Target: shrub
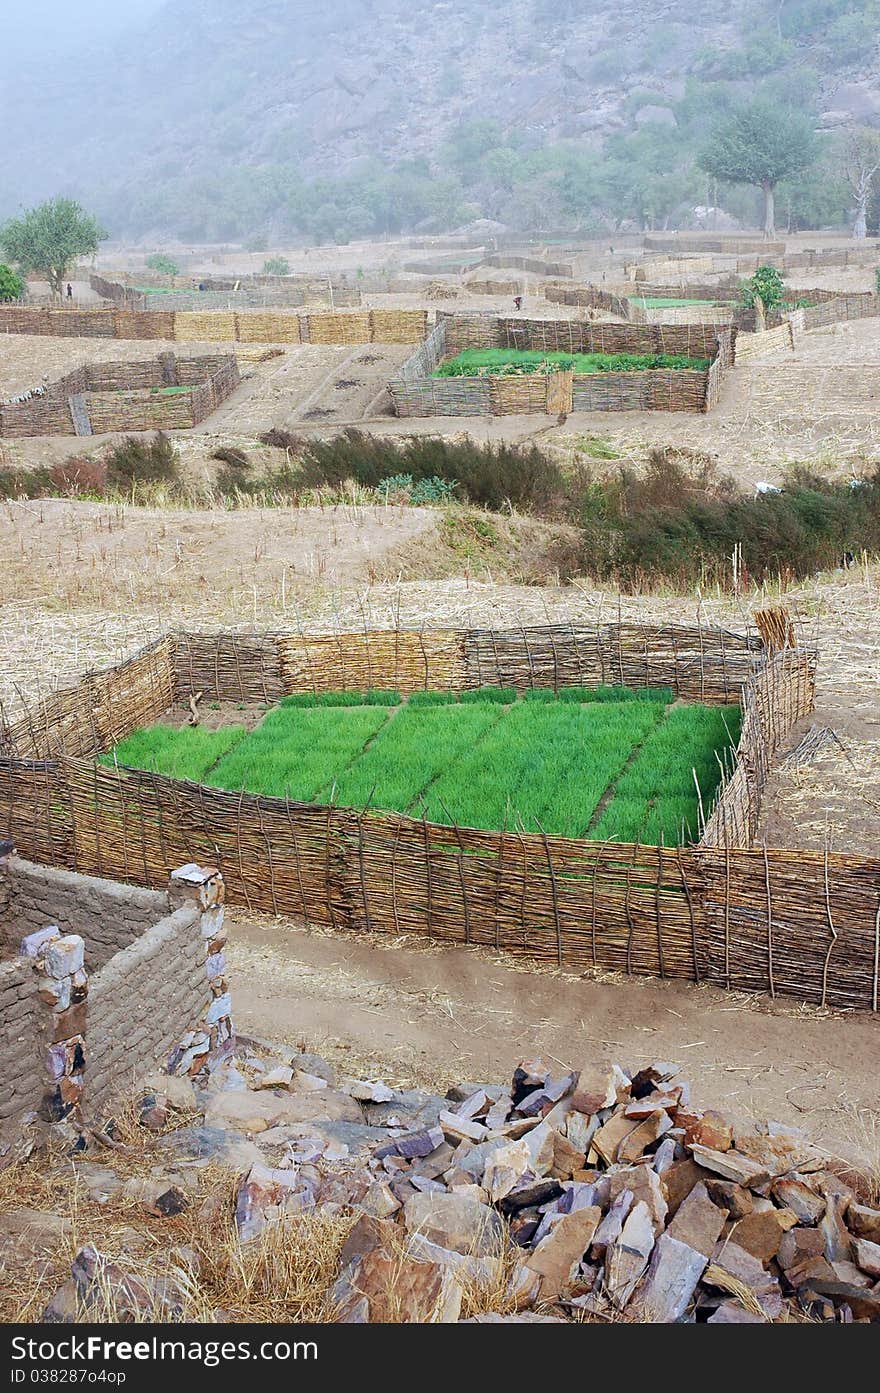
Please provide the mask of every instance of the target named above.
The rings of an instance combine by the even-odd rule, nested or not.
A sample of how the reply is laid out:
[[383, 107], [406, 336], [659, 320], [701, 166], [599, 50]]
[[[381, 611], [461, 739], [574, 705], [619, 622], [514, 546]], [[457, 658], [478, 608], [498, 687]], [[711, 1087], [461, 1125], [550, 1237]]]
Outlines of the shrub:
[[268, 259], [264, 262], [263, 269], [264, 274], [282, 276], [289, 276], [291, 272], [290, 264], [285, 257], [273, 257]]
[[12, 302], [20, 299], [24, 293], [24, 280], [6, 264], [0, 263], [0, 302]]
[[238, 447], [230, 446], [222, 446], [212, 453], [212, 459], [225, 463], [231, 468], [244, 471], [250, 468], [250, 462], [246, 453]]
[[774, 267], [768, 265], [759, 267], [753, 276], [743, 284], [741, 291], [741, 302], [747, 308], [753, 307], [757, 298], [761, 301], [766, 312], [781, 308], [785, 304], [786, 294], [782, 274]]
[[86, 494], [102, 496], [105, 491], [107, 483], [107, 463], [103, 461], [78, 456], [52, 465], [50, 470], [51, 482], [54, 489], [63, 494], [76, 495]]
[[737, 544], [742, 546], [743, 578], [759, 582], [772, 577], [799, 578], [836, 566], [843, 552], [880, 551], [880, 470], [856, 487], [848, 481], [830, 481], [801, 468], [790, 473], [782, 492], [752, 497], [739, 493], [729, 479], [715, 479], [706, 464], [692, 468], [672, 451], [653, 451], [647, 472], [641, 478], [624, 469], [601, 481], [586, 479], [581, 488], [581, 516], [584, 540], [582, 559], [584, 571], [629, 589], [661, 580], [687, 587], [704, 581], [726, 584], [730, 576], [730, 557]]
[[145, 264], [148, 268], [157, 272], [173, 277], [179, 275], [179, 268], [177, 263], [170, 257], [161, 253], [156, 253], [147, 258]]
[[301, 479], [305, 487], [336, 486], [349, 478], [367, 488], [378, 488], [383, 481], [406, 475], [411, 476], [414, 487], [426, 480], [435, 491], [440, 481], [457, 489], [456, 495], [468, 502], [496, 510], [510, 506], [541, 512], [560, 499], [566, 485], [559, 465], [535, 446], [521, 446], [504, 443], [482, 446], [469, 441], [456, 442], [441, 438], [417, 437], [401, 442], [384, 441], [350, 428], [345, 433], [328, 440], [311, 440], [302, 445]]
[[111, 486], [128, 491], [140, 484], [153, 483], [175, 483], [179, 478], [179, 467], [173, 441], [163, 432], [158, 432], [150, 442], [134, 436], [128, 436], [110, 450], [106, 458], [107, 481]]

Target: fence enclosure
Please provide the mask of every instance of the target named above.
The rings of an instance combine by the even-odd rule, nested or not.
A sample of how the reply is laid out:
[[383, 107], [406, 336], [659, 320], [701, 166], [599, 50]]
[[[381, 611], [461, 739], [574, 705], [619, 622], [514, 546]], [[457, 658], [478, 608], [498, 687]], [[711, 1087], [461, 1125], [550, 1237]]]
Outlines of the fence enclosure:
[[[481, 314], [439, 314], [435, 328], [404, 363], [388, 386], [397, 416], [508, 414], [528, 412], [555, 414], [577, 410], [590, 411], [649, 410], [706, 411], [715, 403], [722, 370], [732, 361], [733, 335], [729, 330], [713, 325], [682, 325], [672, 326], [568, 320], [533, 320]], [[710, 369], [627, 372], [526, 374], [514, 376], [434, 377], [433, 373], [443, 360], [467, 349], [492, 347], [575, 353], [605, 352], [680, 353], [711, 359]]]
[[211, 355], [177, 359], [173, 353], [165, 353], [152, 360], [85, 364], [18, 403], [0, 403], [0, 438], [53, 435], [87, 435], [118, 431], [189, 429], [207, 418], [239, 385], [241, 378], [235, 355]]
[[[493, 630], [399, 630], [307, 635], [292, 633], [168, 634], [116, 668], [91, 675], [1, 728], [0, 826], [29, 858], [92, 874], [162, 887], [171, 867], [192, 856], [221, 868], [232, 900], [249, 907], [353, 931], [426, 934], [448, 942], [491, 945], [580, 972], [595, 967], [792, 995], [823, 1005], [876, 1009], [880, 952], [880, 862], [866, 858], [752, 847], [761, 795], [777, 751], [795, 723], [813, 707], [815, 654], [800, 648], [767, 649], [759, 639], [718, 629], [621, 623], [554, 625]], [[682, 698], [712, 703], [742, 700], [744, 720], [735, 765], [697, 846], [681, 848], [600, 843], [510, 830], [493, 832], [431, 824], [401, 815], [298, 803], [179, 782], [156, 774], [95, 764], [95, 756], [199, 689], [212, 701], [276, 701], [286, 693], [381, 687], [462, 691], [489, 685], [529, 688], [574, 685], [669, 686]]]

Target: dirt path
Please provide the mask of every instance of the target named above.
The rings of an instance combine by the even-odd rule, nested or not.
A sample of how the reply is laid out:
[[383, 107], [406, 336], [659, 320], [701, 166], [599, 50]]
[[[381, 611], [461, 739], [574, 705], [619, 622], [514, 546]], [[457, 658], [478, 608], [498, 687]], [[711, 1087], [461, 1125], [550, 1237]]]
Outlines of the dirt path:
[[238, 1030], [284, 1041], [302, 1040], [346, 1069], [384, 1069], [389, 1077], [441, 1087], [455, 1080], [485, 1081], [505, 1077], [523, 1055], [539, 1053], [552, 1062], [571, 1064], [602, 1056], [628, 1065], [658, 1058], [678, 1061], [694, 1082], [696, 1103], [743, 1115], [760, 1115], [800, 1127], [847, 1155], [865, 1157], [880, 1137], [876, 1087], [880, 1021], [857, 1015], [824, 1018], [817, 1012], [709, 988], [644, 979], [597, 981], [540, 970], [483, 952], [403, 940], [368, 939], [306, 931], [288, 920], [250, 917], [236, 910], [231, 918], [230, 961]]

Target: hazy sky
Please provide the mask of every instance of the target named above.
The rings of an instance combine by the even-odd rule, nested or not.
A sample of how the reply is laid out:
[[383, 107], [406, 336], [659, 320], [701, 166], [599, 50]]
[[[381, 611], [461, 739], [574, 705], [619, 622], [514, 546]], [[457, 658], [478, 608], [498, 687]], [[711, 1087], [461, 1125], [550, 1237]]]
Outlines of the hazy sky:
[[116, 33], [157, 11], [166, 0], [3, 0], [4, 43], [12, 50], [30, 55], [57, 50], [61, 45], [70, 52], [103, 34]]

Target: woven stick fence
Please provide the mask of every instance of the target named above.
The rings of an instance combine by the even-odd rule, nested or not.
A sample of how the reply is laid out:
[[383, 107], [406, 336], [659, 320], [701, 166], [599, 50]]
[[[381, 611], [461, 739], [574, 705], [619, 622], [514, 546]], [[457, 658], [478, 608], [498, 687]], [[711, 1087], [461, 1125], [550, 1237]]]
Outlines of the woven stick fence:
[[[427, 334], [427, 310], [413, 309], [354, 311], [347, 313], [324, 312], [203, 310], [143, 310], [126, 306], [78, 310], [57, 309], [15, 305], [0, 305], [0, 333], [48, 336], [141, 339], [157, 338], [181, 342], [279, 342], [334, 344], [387, 343], [420, 343]], [[264, 334], [268, 337], [259, 341], [257, 334]]]
[[[880, 862], [858, 858], [761, 849], [721, 842], [712, 830], [732, 828], [741, 768], [751, 797], [758, 797], [778, 743], [812, 701], [815, 655], [786, 646], [769, 656], [759, 639], [703, 627], [610, 624], [457, 631], [395, 631], [309, 635], [281, 634], [169, 635], [105, 673], [93, 674], [4, 729], [0, 773], [0, 827], [28, 857], [82, 871], [161, 887], [173, 865], [192, 857], [221, 866], [232, 899], [249, 907], [353, 931], [426, 934], [446, 942], [489, 945], [578, 972], [594, 968], [691, 980], [794, 996], [819, 1004], [877, 1009]], [[672, 685], [680, 695], [709, 702], [742, 698], [745, 717], [737, 767], [698, 846], [690, 848], [606, 844], [510, 830], [485, 832], [361, 810], [314, 806], [183, 783], [151, 773], [96, 765], [91, 757], [157, 717], [196, 688], [219, 700], [275, 700], [282, 692], [394, 686], [403, 691], [506, 685], [519, 689], [622, 682], [626, 685]], [[784, 618], [762, 617], [762, 632], [788, 638]]]
[[[388, 386], [397, 416], [457, 415], [556, 414], [573, 410], [614, 411], [642, 409], [701, 412], [717, 403], [722, 372], [732, 359], [734, 333], [717, 325], [654, 325], [599, 323], [570, 320], [532, 320], [479, 314], [439, 315], [435, 329], [404, 363]], [[572, 373], [438, 377], [432, 375], [444, 358], [475, 347], [503, 347], [514, 349], [577, 353], [607, 352], [680, 353], [710, 357], [708, 370], [651, 370], [642, 372], [579, 374]]]

